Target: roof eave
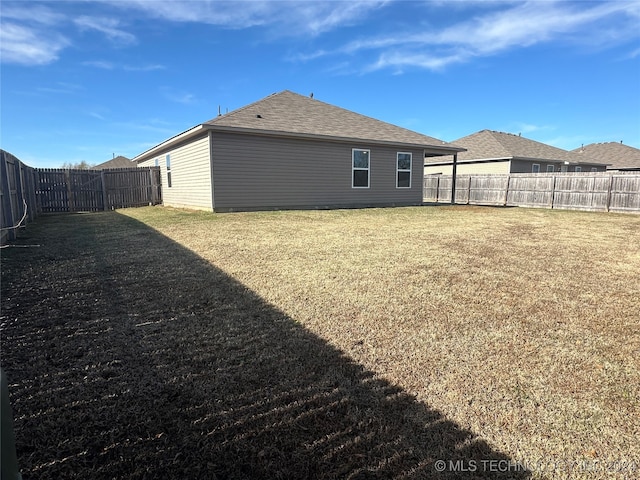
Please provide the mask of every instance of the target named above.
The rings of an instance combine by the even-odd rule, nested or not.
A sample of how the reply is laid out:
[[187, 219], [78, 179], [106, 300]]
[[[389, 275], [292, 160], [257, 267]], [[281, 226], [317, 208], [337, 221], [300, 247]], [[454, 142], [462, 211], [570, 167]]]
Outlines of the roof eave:
[[175, 145], [191, 138], [205, 131], [206, 131], [206, 125], [201, 124], [193, 127], [179, 134], [174, 136], [136, 156], [130, 161], [137, 163], [153, 157], [162, 151]]

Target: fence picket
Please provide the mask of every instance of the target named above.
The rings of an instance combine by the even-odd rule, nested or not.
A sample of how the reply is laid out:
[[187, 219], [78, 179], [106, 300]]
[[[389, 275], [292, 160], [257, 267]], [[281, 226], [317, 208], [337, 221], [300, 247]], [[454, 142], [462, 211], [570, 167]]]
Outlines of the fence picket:
[[[584, 173], [564, 173], [510, 174], [506, 175], [492, 174], [464, 175], [457, 178], [461, 185], [468, 181], [468, 189], [462, 192], [456, 191], [456, 203], [467, 203], [481, 205], [495, 205], [524, 206], [538, 208], [567, 209], [595, 211], [631, 212], [640, 213], [640, 173], [602, 172], [586, 172]], [[450, 203], [452, 177], [448, 175], [425, 175], [423, 193], [425, 202]]]

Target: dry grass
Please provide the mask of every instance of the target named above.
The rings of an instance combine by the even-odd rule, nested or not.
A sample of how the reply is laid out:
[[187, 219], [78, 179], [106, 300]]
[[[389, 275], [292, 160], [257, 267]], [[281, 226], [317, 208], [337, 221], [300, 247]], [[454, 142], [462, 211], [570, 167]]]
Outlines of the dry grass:
[[[159, 208], [130, 209], [108, 214], [64, 217], [65, 222], [42, 219], [21, 242], [43, 242], [42, 250], [14, 249], [3, 257], [3, 366], [12, 380], [21, 463], [32, 475], [53, 479], [67, 468], [89, 465], [94, 478], [111, 478], [117, 470], [132, 478], [145, 478], [144, 472], [173, 471], [223, 478], [432, 478], [436, 458], [505, 458], [531, 465], [534, 478], [635, 478], [640, 467], [640, 333], [638, 326], [640, 271], [640, 220], [637, 216], [540, 210], [456, 207], [216, 214]], [[87, 429], [104, 427], [108, 433], [89, 448], [63, 434], [58, 453], [37, 454], [53, 431], [71, 428], [46, 416], [48, 399], [35, 393], [45, 385], [64, 394], [52, 412], [96, 414], [70, 402], [69, 395], [104, 414]], [[37, 319], [54, 309], [63, 319]], [[20, 441], [20, 434], [34, 435], [31, 442]]]
[[513, 458], [526, 461], [640, 461], [640, 236], [640, 219], [633, 216], [539, 210], [458, 207], [347, 211], [254, 213], [220, 216], [175, 211], [133, 210], [124, 213], [144, 221], [200, 255], [360, 363], [413, 394]]

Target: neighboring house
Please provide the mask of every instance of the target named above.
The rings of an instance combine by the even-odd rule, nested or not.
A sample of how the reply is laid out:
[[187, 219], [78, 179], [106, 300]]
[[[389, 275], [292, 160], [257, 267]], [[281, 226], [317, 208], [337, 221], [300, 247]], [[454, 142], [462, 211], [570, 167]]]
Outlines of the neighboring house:
[[123, 156], [117, 156], [111, 160], [104, 162], [91, 168], [96, 170], [119, 168], [134, 168], [138, 165], [129, 159]]
[[[548, 172], [605, 171], [607, 162], [600, 162], [582, 157], [574, 153], [517, 135], [489, 130], [483, 130], [452, 142], [457, 146], [463, 147], [467, 150], [459, 154], [457, 164], [456, 174], [497, 174], [538, 172], [543, 173]], [[425, 174], [452, 174], [453, 157], [425, 159]]]
[[607, 142], [603, 143], [595, 143], [578, 148], [572, 151], [582, 157], [591, 160], [609, 164], [607, 168], [608, 171], [640, 171], [640, 149], [616, 142]]
[[462, 149], [430, 137], [304, 96], [288, 91], [283, 91], [187, 130], [136, 156], [133, 160], [140, 166], [160, 165], [163, 185], [163, 201], [165, 205], [220, 211], [276, 209], [417, 205], [422, 204], [423, 167], [425, 155], [454, 155]]

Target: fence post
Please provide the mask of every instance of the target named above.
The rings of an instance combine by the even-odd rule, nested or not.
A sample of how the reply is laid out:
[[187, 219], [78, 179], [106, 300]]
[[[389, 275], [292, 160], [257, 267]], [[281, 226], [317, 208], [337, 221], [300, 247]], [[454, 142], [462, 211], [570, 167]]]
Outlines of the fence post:
[[552, 209], [553, 209], [555, 196], [556, 180], [557, 176], [555, 175], [553, 175], [553, 180], [551, 194], [551, 199], [549, 208]]
[[66, 168], [65, 173], [65, 177], [67, 193], [67, 204], [69, 212], [71, 212], [75, 211], [74, 208], [73, 195], [71, 183], [71, 170]]
[[105, 180], [105, 171], [101, 170], [100, 174], [101, 178], [102, 191], [103, 203], [103, 209], [105, 212], [108, 208], [108, 201], [107, 188]]
[[450, 200], [451, 206], [455, 204], [456, 187], [457, 165], [457, 153], [455, 153], [454, 156], [452, 168], [452, 174], [451, 195], [451, 202]]
[[[2, 228], [14, 226], [14, 218], [11, 203], [11, 194], [9, 186], [8, 171], [7, 165], [8, 157], [3, 150], [0, 160], [0, 174], [2, 197], [3, 222], [1, 223]], [[15, 237], [12, 229], [6, 230], [8, 239], [12, 241]]]
[[610, 173], [610, 179], [607, 193], [607, 197], [606, 210], [608, 213], [610, 211], [610, 207], [612, 192], [613, 179], [614, 175]]
[[156, 176], [155, 172], [152, 167], [149, 167], [150, 182], [151, 188], [151, 204], [155, 206], [158, 202], [158, 191], [156, 181]]
[[511, 176], [510, 174], [507, 174], [507, 182], [505, 190], [504, 201], [503, 206], [507, 206], [508, 200], [508, 196], [510, 184], [510, 180]]

